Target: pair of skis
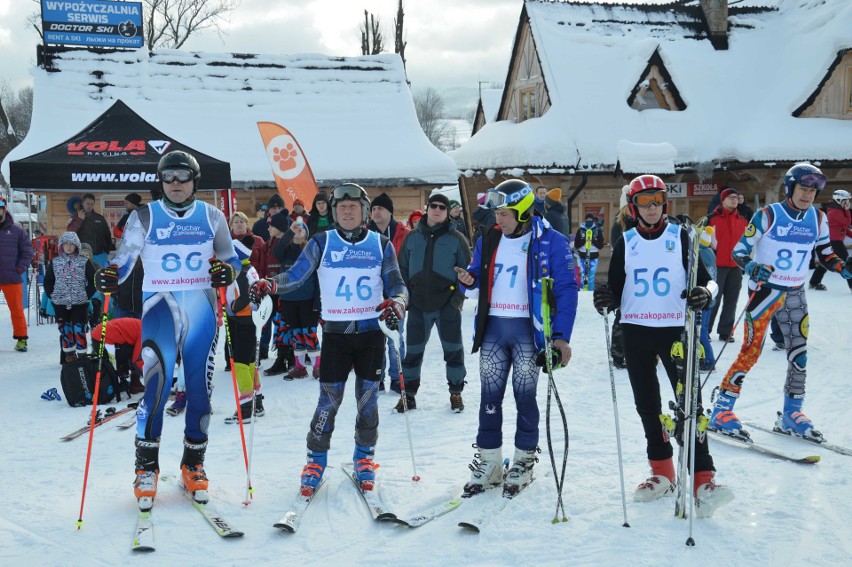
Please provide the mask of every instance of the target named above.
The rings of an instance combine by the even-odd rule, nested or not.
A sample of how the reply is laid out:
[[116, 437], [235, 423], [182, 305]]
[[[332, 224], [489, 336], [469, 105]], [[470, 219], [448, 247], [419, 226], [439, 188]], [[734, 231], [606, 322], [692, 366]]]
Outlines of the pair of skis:
[[[138, 402], [133, 402], [123, 409], [111, 412], [108, 411], [106, 415], [97, 419], [94, 424], [89, 424], [60, 438], [63, 441], [69, 441], [79, 437], [87, 433], [92, 429], [98, 427], [132, 411], [136, 410]], [[119, 429], [125, 429], [128, 427], [121, 427], [125, 424], [123, 423], [119, 425]], [[135, 415], [132, 422], [135, 423]]]
[[[193, 506], [221, 538], [238, 538], [244, 536], [243, 532], [235, 528], [222, 516], [211, 508], [209, 503], [201, 503], [196, 501], [191, 493], [181, 486], [181, 490]], [[155, 535], [152, 509], [139, 511], [131, 549], [135, 552], [150, 552], [155, 551]]]

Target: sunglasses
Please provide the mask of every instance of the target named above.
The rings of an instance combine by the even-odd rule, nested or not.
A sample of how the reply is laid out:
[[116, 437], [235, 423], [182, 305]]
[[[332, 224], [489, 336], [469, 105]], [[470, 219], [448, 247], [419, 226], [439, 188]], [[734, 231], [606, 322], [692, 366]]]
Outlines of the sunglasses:
[[803, 187], [816, 189], [820, 191], [824, 189], [828, 180], [823, 174], [811, 173], [800, 177], [798, 184]]
[[430, 209], [446, 210], [447, 208], [446, 206], [440, 203], [430, 203], [429, 206]]
[[163, 183], [170, 184], [175, 182], [186, 183], [193, 179], [193, 172], [186, 169], [167, 169], [160, 172], [160, 178]]
[[644, 191], [633, 196], [632, 201], [637, 207], [643, 208], [647, 208], [652, 205], [661, 206], [667, 202], [666, 192], [662, 191]]

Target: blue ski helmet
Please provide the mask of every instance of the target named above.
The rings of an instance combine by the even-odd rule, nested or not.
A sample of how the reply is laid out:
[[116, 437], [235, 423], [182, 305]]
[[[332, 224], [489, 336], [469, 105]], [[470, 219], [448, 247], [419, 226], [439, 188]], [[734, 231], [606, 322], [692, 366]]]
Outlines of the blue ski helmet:
[[805, 163], [799, 163], [790, 168], [785, 175], [784, 180], [785, 194], [788, 199], [791, 198], [796, 184], [803, 186], [801, 187], [816, 188], [817, 194], [826, 187], [827, 180], [826, 176], [815, 166]]

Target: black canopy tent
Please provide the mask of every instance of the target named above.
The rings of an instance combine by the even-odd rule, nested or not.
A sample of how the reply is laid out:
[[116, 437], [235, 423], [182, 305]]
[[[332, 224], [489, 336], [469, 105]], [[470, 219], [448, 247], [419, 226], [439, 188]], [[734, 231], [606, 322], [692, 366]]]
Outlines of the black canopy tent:
[[121, 101], [117, 101], [94, 121], [70, 139], [39, 153], [10, 162], [10, 187], [40, 192], [65, 191], [83, 192], [90, 191], [145, 191], [161, 189], [161, 185], [157, 178], [157, 165], [162, 155], [174, 150], [182, 150], [191, 154], [198, 160], [202, 173], [199, 189], [227, 189], [231, 187], [230, 164], [199, 152], [167, 136], [148, 123]]

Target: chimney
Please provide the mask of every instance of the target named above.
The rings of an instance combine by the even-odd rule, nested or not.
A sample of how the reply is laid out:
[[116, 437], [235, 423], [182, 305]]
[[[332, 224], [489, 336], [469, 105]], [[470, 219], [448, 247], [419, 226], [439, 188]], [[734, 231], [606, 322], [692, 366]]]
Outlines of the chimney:
[[727, 50], [728, 46], [728, 39], [727, 35], [728, 27], [728, 0], [700, 0], [700, 7], [707, 26], [708, 33], [711, 43], [716, 50]]

